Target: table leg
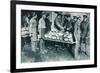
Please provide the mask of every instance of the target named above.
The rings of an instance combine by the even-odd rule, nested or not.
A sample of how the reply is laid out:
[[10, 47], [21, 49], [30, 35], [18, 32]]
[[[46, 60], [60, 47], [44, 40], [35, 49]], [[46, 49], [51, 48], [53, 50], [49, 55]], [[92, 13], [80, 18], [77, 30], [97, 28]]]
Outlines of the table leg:
[[74, 46], [74, 50], [73, 48], [74, 52], [73, 50], [74, 54], [74, 57], [76, 60], [79, 59], [79, 51], [78, 53], [79, 49], [79, 43], [76, 43]]

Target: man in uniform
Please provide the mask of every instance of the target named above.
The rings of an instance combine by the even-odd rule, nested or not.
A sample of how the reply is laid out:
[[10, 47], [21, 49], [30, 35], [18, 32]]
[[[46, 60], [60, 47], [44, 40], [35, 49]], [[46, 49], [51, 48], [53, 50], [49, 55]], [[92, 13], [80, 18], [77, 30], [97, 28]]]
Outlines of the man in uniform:
[[80, 22], [81, 24], [80, 16], [73, 16], [73, 20], [72, 18], [73, 22], [72, 21], [73, 26], [74, 30], [73, 29], [74, 33], [75, 41], [76, 42], [74, 50], [74, 55], [75, 59], [80, 59], [79, 53], [80, 41]]
[[80, 50], [86, 54], [86, 48], [87, 50], [86, 45], [86, 38], [88, 34], [89, 30], [88, 32], [89, 27], [89, 23], [87, 15], [83, 15], [83, 20], [80, 25], [81, 35], [80, 41], [81, 49]]
[[72, 26], [71, 19], [71, 15], [69, 14], [65, 14], [64, 16], [65, 20], [64, 18], [64, 24], [63, 25], [65, 29], [63, 30], [67, 31], [72, 32]]

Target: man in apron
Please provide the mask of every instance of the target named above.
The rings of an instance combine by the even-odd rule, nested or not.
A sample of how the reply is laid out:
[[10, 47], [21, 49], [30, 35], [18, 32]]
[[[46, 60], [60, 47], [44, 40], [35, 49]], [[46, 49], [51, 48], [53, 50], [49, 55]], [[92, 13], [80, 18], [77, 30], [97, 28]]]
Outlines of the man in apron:
[[42, 16], [39, 20], [38, 31], [39, 31], [39, 35], [40, 45], [40, 49], [41, 53], [43, 53], [44, 54], [46, 50], [45, 49], [45, 43], [43, 39], [44, 35], [45, 35], [46, 23], [45, 21], [46, 17], [46, 12], [42, 12]]
[[37, 16], [35, 12], [33, 12], [32, 15], [33, 16], [30, 20], [30, 25], [29, 30], [31, 38], [31, 43], [32, 51], [35, 52], [36, 52], [37, 48], [37, 19], [36, 21], [37, 17]]

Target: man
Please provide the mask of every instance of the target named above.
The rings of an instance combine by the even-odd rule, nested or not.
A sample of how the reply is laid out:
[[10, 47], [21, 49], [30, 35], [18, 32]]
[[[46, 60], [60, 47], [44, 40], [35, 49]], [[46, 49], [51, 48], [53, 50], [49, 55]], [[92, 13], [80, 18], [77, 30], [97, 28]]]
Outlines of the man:
[[81, 35], [80, 39], [81, 51], [85, 53], [86, 55], [86, 38], [88, 34], [89, 30], [89, 23], [87, 15], [83, 15], [83, 20], [80, 25]]
[[36, 52], [37, 48], [37, 15], [34, 11], [32, 14], [32, 18], [30, 20], [30, 25], [29, 30], [31, 39], [31, 43], [32, 51], [35, 52]]
[[81, 24], [80, 16], [73, 16], [73, 24], [72, 22], [74, 30], [74, 35], [76, 42], [76, 44], [74, 50], [74, 56], [77, 60], [78, 59], [80, 58], [79, 53], [80, 41], [80, 22]]
[[65, 14], [64, 17], [64, 19], [65, 17], [64, 22], [63, 24], [65, 33], [67, 31], [71, 33], [73, 38], [73, 41], [75, 41], [74, 31], [74, 27], [76, 20], [75, 22], [75, 18], [72, 19], [71, 16], [71, 14]]
[[30, 14], [28, 13], [26, 14], [22, 17], [22, 27], [28, 27], [29, 25], [29, 20]]
[[29, 36], [28, 38], [29, 32], [29, 18], [30, 14], [26, 13], [28, 14], [24, 14], [22, 17], [22, 21], [21, 30], [21, 38], [22, 44], [21, 42], [22, 45], [22, 49], [23, 47], [26, 43], [30, 43], [28, 42], [29, 40]]
[[77, 33], [79, 22], [78, 24], [79, 18], [78, 16], [73, 16], [73, 19], [71, 21], [72, 27], [72, 31], [74, 35], [74, 40], [77, 41], [77, 38], [78, 34], [77, 36], [78, 31]]
[[45, 28], [46, 32], [44, 33], [46, 33], [51, 30], [51, 23], [49, 17], [50, 19], [50, 14], [49, 12], [46, 16], [45, 22], [46, 24], [46, 30]]
[[74, 35], [77, 42], [80, 42], [80, 22], [81, 24], [80, 16], [76, 16], [75, 18], [74, 16]]
[[45, 21], [46, 17], [46, 13], [44, 12], [42, 12], [42, 16], [39, 20], [39, 23], [38, 27], [39, 33], [40, 37], [39, 35], [40, 41], [40, 49], [41, 53], [44, 53], [45, 51], [45, 42], [43, 40], [44, 34], [45, 36], [46, 23]]
[[64, 18], [64, 24], [63, 24], [65, 32], [66, 31], [72, 32], [72, 26], [71, 19], [71, 15], [69, 14], [65, 14], [64, 16], [65, 20]]
[[59, 11], [59, 13], [57, 13], [57, 15], [54, 21], [54, 25], [57, 30], [60, 31], [64, 31], [64, 28], [62, 22], [62, 15]]

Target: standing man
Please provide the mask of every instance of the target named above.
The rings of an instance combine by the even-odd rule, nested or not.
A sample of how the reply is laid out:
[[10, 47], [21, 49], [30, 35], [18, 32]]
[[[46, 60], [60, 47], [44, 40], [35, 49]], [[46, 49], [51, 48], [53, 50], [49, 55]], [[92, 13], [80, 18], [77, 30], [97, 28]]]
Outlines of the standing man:
[[74, 26], [76, 21], [75, 20], [71, 18], [71, 14], [65, 14], [64, 17], [65, 18], [63, 26], [64, 26], [64, 31], [67, 31], [71, 33], [73, 38], [73, 41], [75, 41], [74, 30]]
[[46, 32], [46, 33], [51, 30], [51, 23], [49, 17], [50, 19], [50, 14], [49, 12], [46, 16], [45, 23], [46, 21], [46, 30], [45, 28]]
[[43, 40], [44, 34], [45, 36], [46, 23], [45, 21], [46, 17], [46, 13], [44, 12], [42, 12], [42, 17], [40, 18], [38, 27], [40, 38], [40, 49], [41, 53], [45, 53], [45, 42]]
[[78, 17], [74, 18], [74, 35], [77, 42], [80, 42], [80, 25], [81, 21], [80, 16], [76, 16]]
[[37, 48], [37, 15], [34, 11], [32, 14], [32, 18], [30, 20], [30, 25], [29, 30], [31, 38], [31, 43], [32, 51], [35, 52], [36, 52]]
[[80, 41], [80, 22], [81, 24], [80, 16], [73, 16], [73, 22], [74, 30], [74, 34], [76, 42], [76, 44], [74, 50], [74, 55], [75, 59], [80, 59], [79, 53]]
[[65, 29], [65, 31], [73, 32], [72, 31], [72, 27], [71, 20], [71, 15], [69, 14], [65, 14], [64, 16], [65, 20], [64, 18], [64, 24], [63, 25]]
[[59, 11], [59, 13], [57, 13], [57, 15], [54, 21], [54, 25], [57, 30], [59, 31], [63, 31], [64, 29], [62, 22], [62, 15]]
[[89, 24], [88, 18], [87, 15], [83, 15], [83, 20], [80, 25], [81, 35], [80, 41], [81, 49], [80, 50], [86, 54], [87, 54], [86, 51], [87, 47], [86, 49], [86, 38], [88, 34]]
[[26, 14], [22, 17], [22, 27], [28, 27], [29, 25], [29, 20], [30, 14], [28, 13]]
[[29, 19], [30, 15], [31, 14], [27, 13], [22, 16], [21, 31], [21, 42], [22, 40], [21, 44], [23, 49], [21, 50], [24, 50], [23, 46], [24, 48], [24, 44], [25, 46], [27, 42], [28, 44], [29, 36], [28, 38], [29, 32]]

